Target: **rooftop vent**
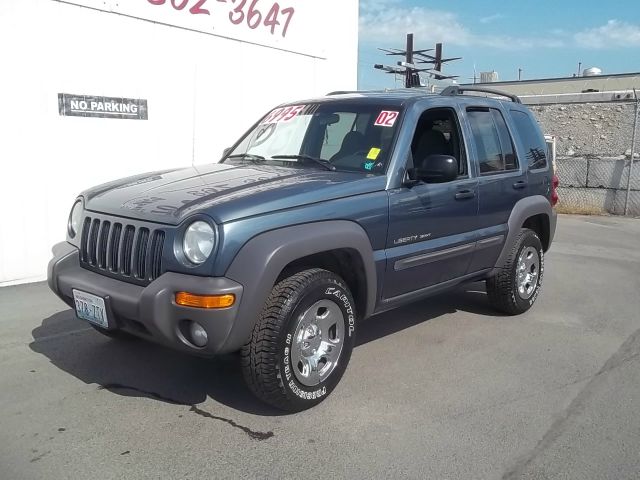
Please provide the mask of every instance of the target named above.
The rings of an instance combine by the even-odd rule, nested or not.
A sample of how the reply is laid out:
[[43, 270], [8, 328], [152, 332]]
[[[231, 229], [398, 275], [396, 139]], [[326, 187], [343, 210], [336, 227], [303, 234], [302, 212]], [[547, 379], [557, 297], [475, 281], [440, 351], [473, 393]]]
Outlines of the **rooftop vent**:
[[596, 67], [590, 67], [592, 68], [588, 68], [583, 71], [583, 76], [585, 77], [589, 77], [598, 76], [602, 74], [602, 70], [600, 68]]
[[499, 76], [497, 72], [496, 71], [493, 71], [489, 72], [481, 72], [480, 75], [480, 83], [491, 83], [498, 82], [499, 80]]

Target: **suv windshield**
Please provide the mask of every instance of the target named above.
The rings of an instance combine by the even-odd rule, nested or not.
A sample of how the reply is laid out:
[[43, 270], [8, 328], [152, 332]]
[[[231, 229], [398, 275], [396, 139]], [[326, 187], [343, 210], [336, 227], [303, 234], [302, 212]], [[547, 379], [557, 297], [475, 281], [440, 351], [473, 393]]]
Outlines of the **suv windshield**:
[[401, 112], [399, 107], [336, 101], [331, 102], [293, 105], [277, 108], [268, 113], [257, 126], [246, 134], [240, 143], [225, 157], [224, 162], [262, 163], [290, 166], [299, 166], [368, 173], [383, 173], [390, 155]]

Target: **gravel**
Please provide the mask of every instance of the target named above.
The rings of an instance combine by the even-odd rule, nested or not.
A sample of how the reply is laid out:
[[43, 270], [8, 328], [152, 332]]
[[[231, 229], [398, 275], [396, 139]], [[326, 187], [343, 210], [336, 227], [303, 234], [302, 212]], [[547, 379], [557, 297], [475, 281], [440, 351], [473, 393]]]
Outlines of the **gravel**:
[[584, 155], [605, 156], [630, 155], [635, 103], [585, 103], [584, 104], [550, 105], [543, 105], [530, 107], [538, 119], [545, 134], [557, 135], [557, 151], [559, 155]]

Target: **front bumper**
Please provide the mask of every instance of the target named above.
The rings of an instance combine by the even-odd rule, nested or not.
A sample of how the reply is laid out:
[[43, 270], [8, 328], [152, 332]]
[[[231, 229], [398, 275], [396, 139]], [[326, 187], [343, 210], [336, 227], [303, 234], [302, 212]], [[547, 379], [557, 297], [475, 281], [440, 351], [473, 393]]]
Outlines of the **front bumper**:
[[[239, 283], [224, 277], [203, 277], [167, 272], [145, 287], [131, 284], [86, 270], [80, 266], [78, 249], [65, 241], [53, 247], [54, 258], [48, 264], [48, 284], [53, 292], [73, 308], [73, 289], [104, 297], [109, 319], [113, 327], [181, 351], [204, 356], [228, 353], [239, 349], [241, 345], [227, 344], [227, 340], [236, 320], [237, 313], [242, 299], [243, 287]], [[180, 306], [175, 303], [175, 293], [180, 291], [201, 295], [235, 294], [236, 300], [232, 307], [220, 309], [203, 309]], [[208, 342], [205, 347], [199, 348], [191, 344], [182, 333], [181, 325], [189, 320], [199, 323], [207, 332]]]

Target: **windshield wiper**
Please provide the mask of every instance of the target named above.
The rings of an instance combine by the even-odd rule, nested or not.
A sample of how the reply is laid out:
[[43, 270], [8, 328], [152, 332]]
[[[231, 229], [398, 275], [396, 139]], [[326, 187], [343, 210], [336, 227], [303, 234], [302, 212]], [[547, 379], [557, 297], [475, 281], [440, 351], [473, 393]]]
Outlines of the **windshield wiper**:
[[262, 162], [263, 162], [267, 159], [265, 157], [258, 155], [246, 153], [242, 153], [244, 154], [236, 154], [225, 157], [228, 159], [244, 159], [249, 160], [255, 163]]
[[282, 159], [292, 159], [305, 160], [312, 161], [321, 166], [331, 171], [335, 171], [336, 167], [327, 160], [306, 155], [302, 154], [296, 155], [275, 155], [270, 157], [275, 160]]

